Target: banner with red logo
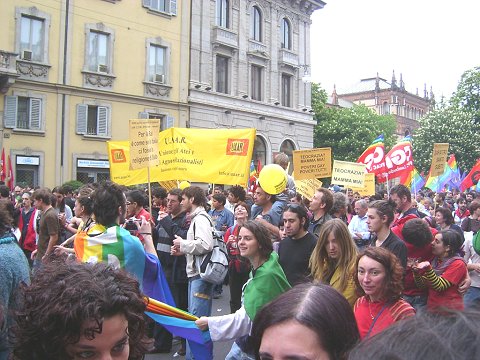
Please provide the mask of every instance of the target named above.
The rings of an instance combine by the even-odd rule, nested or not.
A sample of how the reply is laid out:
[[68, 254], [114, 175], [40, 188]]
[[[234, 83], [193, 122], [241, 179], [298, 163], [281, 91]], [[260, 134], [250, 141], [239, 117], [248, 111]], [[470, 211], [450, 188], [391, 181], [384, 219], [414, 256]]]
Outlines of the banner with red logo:
[[411, 137], [407, 136], [394, 146], [388, 153], [385, 157], [385, 169], [383, 173], [378, 175], [378, 182], [384, 182], [388, 179], [392, 179], [403, 175], [412, 171], [414, 167], [413, 162], [412, 150]]
[[460, 190], [463, 191], [472, 187], [477, 184], [477, 187], [480, 180], [480, 158], [468, 174], [463, 180], [460, 186]]
[[366, 169], [367, 173], [374, 173], [376, 176], [384, 172], [385, 172], [385, 167], [384, 144], [384, 136], [380, 134], [372, 143], [362, 154], [358, 159], [356, 163], [362, 163], [366, 165]]
[[[215, 129], [170, 128], [159, 133], [158, 148], [159, 165], [150, 167], [150, 181], [186, 180], [196, 182], [236, 185], [246, 185], [250, 174], [250, 165], [256, 133], [256, 129], [241, 129], [235, 130]], [[128, 141], [107, 141], [110, 166], [110, 172], [111, 180], [121, 185], [131, 185], [147, 183], [147, 168], [135, 170], [130, 170], [130, 153]]]

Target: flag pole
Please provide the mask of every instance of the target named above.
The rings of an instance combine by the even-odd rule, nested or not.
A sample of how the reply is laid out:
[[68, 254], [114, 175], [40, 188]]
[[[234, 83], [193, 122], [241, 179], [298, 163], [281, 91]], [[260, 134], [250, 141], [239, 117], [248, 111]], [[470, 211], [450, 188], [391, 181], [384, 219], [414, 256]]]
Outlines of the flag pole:
[[149, 206], [150, 214], [152, 211], [152, 198], [151, 189], [150, 172], [150, 164], [147, 168], [147, 178], [148, 184], [149, 202]]

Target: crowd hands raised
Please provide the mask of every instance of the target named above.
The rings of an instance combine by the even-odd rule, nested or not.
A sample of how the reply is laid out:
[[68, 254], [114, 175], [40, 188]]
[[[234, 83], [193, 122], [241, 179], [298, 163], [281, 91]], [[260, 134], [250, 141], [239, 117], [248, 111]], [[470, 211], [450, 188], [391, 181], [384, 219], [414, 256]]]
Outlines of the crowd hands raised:
[[[297, 194], [291, 182], [282, 194], [267, 194], [260, 183], [254, 188], [215, 186], [210, 192], [196, 186], [171, 190], [155, 187], [150, 191], [132, 190], [107, 182], [83, 186], [75, 193], [66, 188], [15, 189], [13, 194], [0, 187], [0, 282], [0, 359], [141, 359], [145, 353], [171, 352], [173, 336], [160, 326], [145, 319], [143, 295], [149, 296], [148, 276], [155, 276], [157, 265], [161, 265], [177, 306], [199, 317], [195, 324], [202, 330], [209, 331], [212, 341], [235, 340], [227, 359], [390, 359], [474, 359], [480, 354], [480, 307], [480, 255], [475, 251], [472, 239], [480, 227], [480, 202], [475, 193], [412, 193], [401, 185], [368, 197], [335, 186], [317, 189], [309, 200]], [[211, 316], [212, 300], [222, 288], [201, 279], [194, 259], [213, 248], [212, 228], [226, 242], [229, 259], [228, 279], [231, 315]], [[129, 251], [144, 263], [145, 272], [142, 280], [126, 255], [106, 246], [112, 233], [125, 242], [133, 242]], [[94, 241], [105, 246], [101, 257], [85, 251], [86, 243]], [[183, 339], [176, 355], [192, 358], [188, 345]]]

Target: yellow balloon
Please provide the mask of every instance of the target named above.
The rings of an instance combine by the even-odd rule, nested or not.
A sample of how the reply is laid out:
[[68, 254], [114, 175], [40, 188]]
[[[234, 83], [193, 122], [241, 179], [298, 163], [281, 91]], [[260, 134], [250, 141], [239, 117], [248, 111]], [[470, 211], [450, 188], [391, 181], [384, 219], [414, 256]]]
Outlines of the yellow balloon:
[[262, 189], [267, 193], [272, 195], [276, 195], [284, 191], [286, 187], [287, 183], [287, 176], [285, 170], [280, 166], [276, 164], [270, 164], [263, 167], [259, 175], [258, 181]]
[[185, 181], [180, 182], [179, 187], [179, 189], [184, 190], [184, 189], [189, 187], [192, 185], [189, 182], [184, 180]]

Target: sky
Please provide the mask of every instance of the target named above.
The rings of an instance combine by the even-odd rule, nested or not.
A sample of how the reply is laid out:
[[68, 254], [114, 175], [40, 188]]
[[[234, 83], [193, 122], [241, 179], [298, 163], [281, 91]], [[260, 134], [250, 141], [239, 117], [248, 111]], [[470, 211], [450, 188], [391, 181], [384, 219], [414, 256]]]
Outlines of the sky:
[[323, 0], [327, 3], [323, 9], [315, 11], [312, 15], [311, 36], [311, 81], [320, 83], [330, 96], [335, 83], [338, 93], [365, 78], [375, 77], [377, 73], [390, 83], [393, 69], [398, 83], [401, 72], [408, 92], [416, 93], [417, 87], [422, 97], [425, 82], [429, 92], [431, 85], [437, 101], [443, 95], [448, 99], [455, 90], [464, 71], [480, 65], [480, 28], [478, 19], [480, 14], [480, 1], [476, 0], [332, 0]]

